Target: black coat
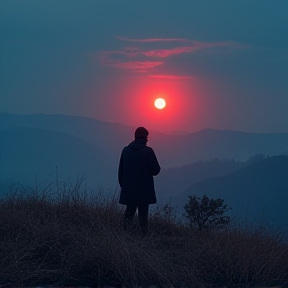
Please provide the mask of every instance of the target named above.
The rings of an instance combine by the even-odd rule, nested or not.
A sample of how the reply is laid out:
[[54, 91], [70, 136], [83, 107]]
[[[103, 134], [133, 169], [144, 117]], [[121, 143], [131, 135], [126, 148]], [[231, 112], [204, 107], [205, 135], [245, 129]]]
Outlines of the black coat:
[[127, 146], [123, 148], [120, 159], [118, 173], [118, 179], [121, 189], [121, 191], [119, 203], [126, 205], [153, 204], [157, 202], [155, 193], [153, 176], [158, 175], [161, 169], [155, 154], [151, 147], [146, 146], [146, 139], [136, 139]]

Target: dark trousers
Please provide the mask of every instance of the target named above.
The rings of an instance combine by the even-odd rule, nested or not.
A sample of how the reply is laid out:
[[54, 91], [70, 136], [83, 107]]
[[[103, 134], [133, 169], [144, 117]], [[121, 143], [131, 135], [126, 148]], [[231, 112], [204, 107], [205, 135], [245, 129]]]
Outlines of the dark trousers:
[[146, 235], [148, 230], [148, 218], [149, 204], [143, 204], [141, 205], [127, 205], [126, 209], [124, 213], [124, 230], [126, 231], [130, 229], [128, 228], [131, 228], [134, 216], [136, 212], [136, 211], [138, 207], [138, 211], [139, 223], [142, 233], [142, 235]]

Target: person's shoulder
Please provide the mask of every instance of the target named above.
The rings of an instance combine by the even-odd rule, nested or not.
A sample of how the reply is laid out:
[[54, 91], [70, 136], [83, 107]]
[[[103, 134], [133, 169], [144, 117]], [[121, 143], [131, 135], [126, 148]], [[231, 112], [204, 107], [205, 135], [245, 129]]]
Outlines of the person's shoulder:
[[154, 151], [152, 147], [148, 146], [144, 147], [150, 152], [153, 152], [154, 154]]
[[129, 148], [128, 145], [124, 147], [123, 146], [122, 153], [124, 152]]

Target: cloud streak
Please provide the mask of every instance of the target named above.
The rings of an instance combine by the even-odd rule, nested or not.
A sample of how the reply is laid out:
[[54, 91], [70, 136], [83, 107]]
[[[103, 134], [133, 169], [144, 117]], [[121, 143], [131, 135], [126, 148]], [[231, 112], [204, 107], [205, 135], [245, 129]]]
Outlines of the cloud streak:
[[157, 74], [155, 75], [149, 75], [149, 78], [158, 79], [176, 80], [184, 80], [190, 79], [194, 78], [191, 76], [175, 75], [169, 75]]
[[161, 61], [156, 61], [145, 59], [139, 59], [139, 54], [140, 53], [131, 51], [131, 49], [126, 49], [126, 51], [106, 51], [100, 52], [98, 56], [98, 60], [99, 60], [101, 65], [114, 68], [117, 69], [121, 69], [129, 71], [138, 72], [145, 72], [148, 70], [161, 65], [165, 62]]
[[[145, 72], [159, 66], [165, 64], [164, 58], [172, 57], [172, 56], [184, 54], [193, 53], [197, 51], [219, 47], [239, 47], [240, 45], [234, 42], [213, 42], [215, 43], [202, 42], [181, 38], [157, 38], [135, 39], [116, 36], [116, 39], [121, 41], [138, 43], [140, 46], [136, 47], [124, 47], [120, 50], [108, 51], [102, 51], [98, 53], [98, 59], [101, 65], [110, 67], [112, 68], [121, 69], [134, 72]], [[177, 43], [177, 46], [173, 48], [169, 48], [165, 47], [162, 49], [145, 49], [141, 47], [141, 43], [150, 43], [151, 45], [154, 43], [163, 43], [164, 47], [168, 42]], [[180, 43], [186, 44], [182, 47]], [[175, 77], [174, 79], [184, 79]], [[166, 79], [170, 79], [169, 78], [166, 74]]]

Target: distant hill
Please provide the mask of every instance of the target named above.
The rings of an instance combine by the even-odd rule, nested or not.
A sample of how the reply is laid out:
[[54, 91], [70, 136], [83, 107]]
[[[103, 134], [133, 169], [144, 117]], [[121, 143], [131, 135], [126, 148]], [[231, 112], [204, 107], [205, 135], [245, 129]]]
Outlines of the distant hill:
[[[56, 172], [61, 180], [66, 180], [70, 179], [73, 184], [78, 177], [87, 173], [87, 176], [93, 179], [93, 184], [97, 187], [97, 183], [109, 186], [112, 182], [115, 188], [117, 183], [116, 172], [116, 168], [112, 166], [112, 161], [107, 153], [98, 147], [94, 146], [80, 138], [75, 136], [46, 129], [26, 128], [18, 127], [4, 130], [0, 132], [0, 160], [1, 158], [0, 170], [1, 180], [10, 179], [14, 181], [21, 181], [22, 184], [35, 184], [35, 176], [40, 181], [46, 180], [47, 184], [56, 180]], [[114, 177], [114, 182], [111, 181]]]
[[[151, 136], [148, 143], [154, 148], [163, 167], [169, 168], [170, 167], [186, 165], [201, 160], [207, 160], [216, 158], [225, 159], [233, 159], [245, 161], [251, 156], [258, 153], [262, 153], [266, 155], [275, 155], [287, 152], [288, 142], [288, 133], [271, 133], [261, 134], [222, 130], [206, 129], [186, 135], [168, 135], [154, 131], [150, 131]], [[117, 157], [123, 146], [130, 142], [133, 138], [135, 127], [127, 126], [115, 123], [107, 123], [95, 119], [76, 116], [35, 114], [33, 115], [20, 115], [0, 113], [0, 130], [18, 127], [22, 127], [43, 129], [47, 129], [76, 136], [104, 150], [109, 151], [110, 157]]]
[[[18, 177], [24, 178], [28, 175], [40, 175], [45, 177], [44, 173], [54, 173], [54, 167], [58, 166], [61, 175], [66, 175], [72, 178], [79, 173], [88, 173], [88, 184], [94, 186], [99, 184], [114, 190], [120, 153], [123, 147], [133, 140], [134, 131], [135, 127], [131, 127], [115, 123], [107, 123], [95, 119], [75, 116], [59, 115], [45, 115], [41, 114], [29, 115], [20, 115], [0, 113], [0, 152], [1, 157], [0, 161], [1, 181], [5, 180], [8, 176], [18, 181]], [[191, 167], [191, 173], [185, 172], [187, 176], [182, 177], [182, 168], [176, 173], [172, 174], [164, 168], [179, 167], [200, 161], [208, 161], [215, 158], [224, 159], [234, 159], [238, 161], [246, 161], [250, 156], [260, 153], [267, 155], [275, 155], [287, 152], [288, 142], [288, 134], [258, 134], [220, 130], [206, 129], [186, 135], [168, 135], [151, 130], [148, 144], [154, 149], [162, 167], [164, 176], [169, 174], [169, 181], [161, 180], [161, 173], [155, 180], [162, 187], [160, 191], [170, 190], [168, 194], [178, 187], [185, 189], [195, 182], [205, 178], [206, 168], [202, 170], [201, 165]], [[206, 177], [219, 175], [216, 168], [212, 168], [217, 172], [215, 175], [208, 168]], [[230, 171], [227, 166], [227, 173], [233, 171], [233, 164]]]
[[240, 169], [249, 165], [249, 161], [242, 162], [229, 159], [212, 159], [207, 161], [199, 161], [188, 165], [184, 165], [180, 167], [175, 167], [167, 169], [162, 169], [161, 173], [155, 178], [155, 184], [159, 200], [160, 199], [163, 198], [164, 202], [168, 197], [172, 198], [176, 197], [189, 187], [195, 183], [210, 177], [222, 176]]
[[248, 166], [223, 176], [208, 178], [193, 184], [174, 200], [181, 208], [186, 203], [189, 195], [203, 196], [204, 194], [212, 198], [223, 198], [228, 206], [232, 207], [234, 215], [239, 212], [243, 218], [247, 216], [250, 220], [253, 217], [266, 217], [270, 221], [288, 225], [288, 156], [275, 156], [268, 157], [260, 161], [255, 162]]

